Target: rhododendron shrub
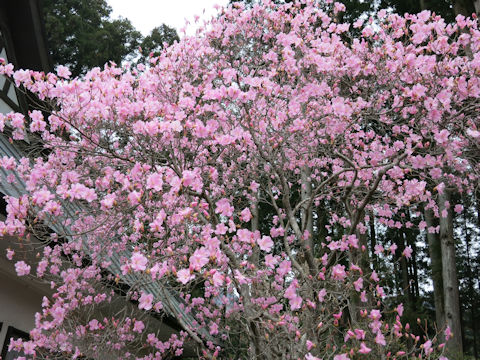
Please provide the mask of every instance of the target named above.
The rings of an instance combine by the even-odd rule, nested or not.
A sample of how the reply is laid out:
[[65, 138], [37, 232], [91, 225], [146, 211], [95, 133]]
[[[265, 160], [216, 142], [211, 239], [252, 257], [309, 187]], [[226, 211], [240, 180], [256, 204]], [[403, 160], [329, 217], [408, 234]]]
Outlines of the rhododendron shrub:
[[[20, 198], [7, 197], [8, 218], [1, 225], [3, 233], [27, 239], [32, 234], [46, 243], [37, 264], [28, 264], [10, 252], [19, 274], [50, 280], [54, 295], [44, 301], [29, 343], [15, 343], [32, 357], [47, 353], [94, 357], [107, 352], [121, 358], [160, 358], [181, 354], [184, 344], [193, 344], [200, 357], [211, 358], [308, 359], [437, 358], [444, 349], [435, 334], [413, 334], [402, 320], [403, 308], [382, 284], [382, 275], [371, 266], [366, 241], [367, 223], [371, 217], [385, 228], [415, 227], [401, 215], [407, 207], [414, 213], [426, 207], [440, 217], [437, 197], [446, 187], [469, 192], [479, 170], [472, 156], [479, 145], [480, 37], [476, 21], [458, 16], [456, 24], [448, 24], [427, 10], [417, 15], [379, 14], [375, 20], [355, 23], [362, 36], [351, 38], [349, 25], [335, 22], [343, 4], [321, 6], [312, 0], [280, 5], [268, 1], [245, 10], [240, 4], [224, 10], [205, 30], [168, 48], [146, 68], [108, 66], [92, 70], [82, 79], [70, 79], [68, 69], [60, 68], [57, 74], [43, 74], [1, 65], [2, 72], [49, 104], [48, 112], [32, 111], [28, 117], [12, 113], [1, 117], [1, 124], [15, 143], [26, 136], [44, 149], [19, 162], [4, 156], [0, 164], [5, 170], [18, 172], [29, 192]], [[159, 339], [159, 330], [146, 326], [149, 316], [160, 318], [169, 311], [168, 296], [156, 298], [145, 284], [156, 284], [181, 301], [181, 313], [174, 314], [182, 331], [168, 339]], [[122, 311], [101, 318], [95, 314], [119, 298], [139, 311]], [[131, 274], [136, 274], [143, 282], [114, 291]], [[374, 250], [386, 259], [396, 253], [395, 243], [388, 250], [378, 245]], [[111, 258], [120, 253], [120, 272], [112, 273]], [[44, 231], [54, 224], [64, 232]], [[401, 256], [411, 257], [411, 249], [406, 247]]]

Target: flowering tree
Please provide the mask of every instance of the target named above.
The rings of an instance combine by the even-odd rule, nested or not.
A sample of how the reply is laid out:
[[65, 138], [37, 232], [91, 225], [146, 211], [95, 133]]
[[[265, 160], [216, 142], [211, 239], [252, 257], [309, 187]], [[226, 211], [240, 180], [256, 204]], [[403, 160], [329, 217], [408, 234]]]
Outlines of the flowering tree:
[[[480, 56], [478, 22], [459, 16], [452, 26], [427, 11], [404, 17], [382, 11], [374, 21], [354, 23], [362, 37], [350, 38], [349, 25], [335, 22], [344, 5], [336, 3], [321, 7], [313, 0], [280, 5], [267, 1], [247, 9], [238, 4], [227, 8], [197, 38], [186, 38], [151, 60], [151, 67], [93, 69], [82, 79], [69, 80], [69, 70], [60, 66], [56, 74], [42, 74], [2, 64], [0, 71], [50, 105], [48, 116], [33, 110], [27, 118], [13, 113], [1, 117], [1, 127], [16, 141], [21, 141], [29, 129], [31, 146], [38, 143], [43, 150], [18, 161], [4, 156], [1, 167], [17, 174], [28, 192], [20, 198], [7, 197], [8, 218], [1, 225], [3, 233], [29, 240], [32, 234], [46, 244], [35, 268], [18, 258], [15, 266], [20, 276], [35, 276], [51, 282], [54, 294], [44, 302], [29, 342], [15, 341], [12, 346], [23, 350], [27, 356], [93, 356], [106, 351], [120, 358], [160, 358], [181, 354], [184, 345], [193, 342], [201, 358], [287, 359], [438, 358], [445, 349], [436, 335], [414, 335], [402, 321], [403, 308], [381, 285], [381, 275], [370, 265], [366, 227], [371, 218], [385, 228], [410, 228], [416, 225], [401, 216], [407, 208], [417, 215], [425, 208], [441, 220], [462, 209], [447, 201], [449, 191], [470, 191], [477, 178], [479, 137]], [[175, 315], [182, 331], [164, 342], [147, 325], [146, 314], [156, 317], [169, 313]], [[120, 297], [142, 311], [98, 317], [94, 310]], [[454, 319], [446, 318], [446, 349], [454, 356], [462, 350]], [[377, 245], [375, 253], [386, 258], [397, 251], [395, 243], [387, 249]], [[147, 291], [152, 283], [162, 289], [164, 297]], [[172, 311], [171, 298], [179, 300], [181, 312]], [[412, 249], [406, 245], [401, 255], [410, 258]], [[134, 274], [140, 280], [133, 284], [126, 280]]]

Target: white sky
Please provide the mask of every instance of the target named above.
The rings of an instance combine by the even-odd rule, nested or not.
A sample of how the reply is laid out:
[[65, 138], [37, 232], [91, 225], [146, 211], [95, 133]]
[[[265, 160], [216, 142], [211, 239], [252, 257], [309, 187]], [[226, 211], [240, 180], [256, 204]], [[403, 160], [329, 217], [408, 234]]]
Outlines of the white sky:
[[194, 22], [194, 16], [197, 15], [204, 19], [209, 19], [218, 12], [214, 8], [215, 4], [224, 6], [228, 4], [228, 0], [108, 0], [109, 5], [113, 8], [112, 18], [117, 18], [121, 16], [129, 19], [137, 30], [141, 31], [143, 35], [148, 35], [153, 28], [164, 23], [176, 29], [180, 37], [184, 36], [179, 30], [185, 26], [185, 19], [189, 20], [190, 24], [187, 30], [187, 34], [193, 35], [196, 27], [204, 22], [200, 20], [197, 25]]

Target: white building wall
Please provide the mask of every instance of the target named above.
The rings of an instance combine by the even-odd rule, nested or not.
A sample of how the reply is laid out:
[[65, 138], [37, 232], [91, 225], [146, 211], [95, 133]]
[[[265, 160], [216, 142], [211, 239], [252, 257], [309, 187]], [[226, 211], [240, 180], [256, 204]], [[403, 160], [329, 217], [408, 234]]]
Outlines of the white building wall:
[[3, 347], [3, 344], [10, 339], [5, 339], [8, 327], [11, 326], [27, 333], [34, 327], [34, 313], [41, 311], [41, 304], [43, 296], [37, 289], [29, 285], [27, 281], [22, 281], [18, 278], [14, 278], [9, 272], [4, 269], [0, 268], [0, 320], [3, 324], [0, 333], [0, 352]]
[[[0, 321], [2, 324], [0, 331], [0, 357], [5, 344], [9, 345], [10, 337], [6, 338], [9, 326], [28, 334], [34, 327], [35, 313], [42, 310], [41, 304], [44, 296], [51, 296], [51, 290], [47, 284], [40, 282], [34, 278], [29, 276], [18, 277], [14, 266], [15, 262], [23, 259], [32, 266], [32, 273], [35, 273], [36, 260], [34, 251], [24, 251], [31, 246], [35, 246], [35, 244], [20, 243], [17, 238], [8, 236], [0, 236]], [[6, 257], [7, 248], [13, 249], [16, 253], [14, 261], [9, 261]], [[4, 221], [5, 217], [0, 214], [0, 221]]]

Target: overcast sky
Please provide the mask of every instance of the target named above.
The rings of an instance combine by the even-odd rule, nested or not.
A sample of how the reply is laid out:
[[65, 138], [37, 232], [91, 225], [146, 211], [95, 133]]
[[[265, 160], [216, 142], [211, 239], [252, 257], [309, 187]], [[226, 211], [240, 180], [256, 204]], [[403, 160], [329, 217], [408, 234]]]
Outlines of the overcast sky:
[[[202, 18], [208, 18], [217, 13], [213, 6], [216, 4], [224, 6], [228, 3], [228, 0], [108, 0], [109, 5], [113, 8], [113, 19], [121, 16], [127, 18], [131, 21], [135, 28], [142, 32], [143, 35], [147, 35], [153, 28], [164, 23], [178, 30], [180, 36], [182, 36], [179, 30], [184, 27], [186, 18], [193, 24], [195, 15], [199, 15]], [[187, 34], [194, 34], [195, 28], [193, 27], [188, 30]]]

